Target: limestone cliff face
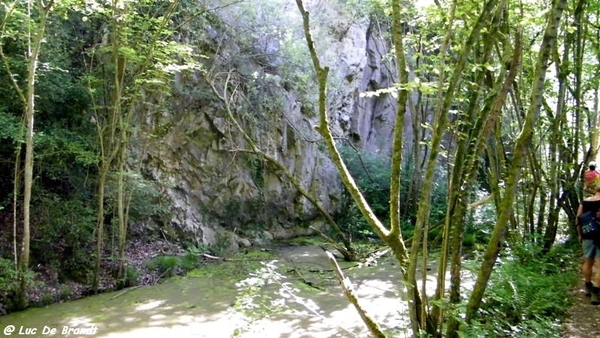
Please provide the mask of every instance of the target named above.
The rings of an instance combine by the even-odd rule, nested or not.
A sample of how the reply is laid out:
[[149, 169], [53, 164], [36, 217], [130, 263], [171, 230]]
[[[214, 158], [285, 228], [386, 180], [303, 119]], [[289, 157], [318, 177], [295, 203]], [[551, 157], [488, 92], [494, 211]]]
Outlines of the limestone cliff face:
[[[172, 226], [192, 235], [198, 243], [224, 246], [231, 249], [258, 243], [277, 237], [288, 237], [308, 232], [308, 225], [324, 225], [316, 209], [290, 184], [287, 178], [270, 164], [247, 152], [250, 148], [247, 142], [234, 127], [226, 112], [227, 106], [216, 97], [208, 83], [213, 83], [222, 94], [225, 87], [234, 115], [246, 132], [264, 152], [279, 160], [326, 209], [333, 213], [339, 211], [342, 186], [335, 168], [327, 156], [320, 136], [313, 128], [318, 124], [315, 101], [307, 100], [308, 95], [301, 96], [296, 87], [277, 72], [286, 61], [281, 57], [282, 43], [275, 37], [257, 36], [252, 52], [261, 57], [241, 57], [247, 51], [234, 41], [230, 32], [221, 32], [207, 24], [209, 43], [217, 44], [205, 65], [209, 72], [177, 77], [176, 94], [171, 100], [171, 110], [149, 118], [148, 123], [158, 136], [150, 140], [146, 152], [145, 171], [148, 176], [161, 183], [172, 204]], [[324, 63], [331, 68], [328, 107], [334, 133], [342, 140], [346, 139], [363, 150], [389, 156], [396, 106], [392, 96], [362, 97], [363, 92], [388, 87], [393, 85], [395, 70], [391, 61], [382, 61], [389, 50], [388, 45], [365, 19], [352, 22], [339, 16], [340, 22], [331, 22], [319, 31], [322, 44], [319, 48]], [[281, 26], [296, 27], [295, 35], [302, 39], [301, 19], [289, 1], [282, 1], [282, 6], [288, 6], [289, 17], [280, 20]], [[235, 28], [236, 6], [228, 6], [226, 11], [214, 13]]]
[[[392, 87], [395, 82], [397, 73], [395, 65], [389, 55], [390, 49], [389, 42], [382, 38], [381, 27], [377, 27], [369, 21], [350, 24], [338, 43], [331, 44], [329, 52], [331, 67], [334, 71], [334, 78], [342, 85], [330, 92], [329, 103], [329, 110], [339, 126], [339, 132], [346, 136], [353, 144], [367, 152], [387, 157], [391, 152], [396, 110], [396, 99], [392, 95], [383, 93], [378, 95], [364, 95], [367, 93]], [[410, 126], [411, 112], [405, 114], [404, 133], [405, 140], [411, 140], [413, 136]], [[409, 151], [410, 142], [406, 142], [404, 152]], [[340, 56], [339, 58], [331, 57], [331, 54]]]
[[[224, 115], [219, 104], [202, 102], [197, 105], [185, 107], [194, 97], [179, 97], [180, 103], [169, 115], [160, 117], [163, 124], [172, 121], [172, 125], [163, 138], [153, 141], [148, 151], [146, 167], [150, 175], [165, 186], [165, 190], [173, 203], [173, 214], [172, 225], [194, 235], [197, 241], [206, 244], [232, 245], [234, 249], [240, 244], [247, 245], [278, 237], [287, 237], [306, 232], [308, 225], [319, 221], [315, 208], [292, 187], [285, 175], [274, 170], [271, 164], [243, 151], [251, 149]], [[264, 151], [284, 164], [308, 191], [312, 192], [327, 210], [335, 211], [339, 206], [341, 187], [335, 170], [326, 156], [319, 150], [317, 133], [313, 130], [311, 122], [302, 116], [299, 106], [292, 94], [281, 91], [284, 108], [282, 112], [264, 121], [260, 127], [246, 125], [247, 131]]]

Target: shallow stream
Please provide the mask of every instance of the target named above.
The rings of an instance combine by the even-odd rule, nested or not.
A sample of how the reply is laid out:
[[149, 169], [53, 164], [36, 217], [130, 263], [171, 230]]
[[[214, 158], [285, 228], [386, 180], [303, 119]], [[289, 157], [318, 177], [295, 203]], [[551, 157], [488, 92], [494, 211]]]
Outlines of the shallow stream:
[[[342, 294], [323, 250], [317, 246], [308, 245], [277, 249], [272, 258], [260, 261], [251, 258], [206, 265], [184, 277], [173, 277], [160, 284], [112, 292], [77, 300], [32, 309], [0, 317], [0, 330], [5, 336], [24, 337], [88, 337], [101, 338], [200, 337], [213, 338], [246, 337], [266, 338], [285, 337], [295, 338], [368, 337], [368, 332], [355, 309]], [[355, 291], [368, 313], [377, 320], [389, 337], [409, 336], [409, 323], [406, 314], [406, 303], [400, 293], [400, 275], [397, 267], [391, 259], [382, 258], [378, 263], [360, 267], [355, 263], [343, 265], [344, 272], [352, 281]]]

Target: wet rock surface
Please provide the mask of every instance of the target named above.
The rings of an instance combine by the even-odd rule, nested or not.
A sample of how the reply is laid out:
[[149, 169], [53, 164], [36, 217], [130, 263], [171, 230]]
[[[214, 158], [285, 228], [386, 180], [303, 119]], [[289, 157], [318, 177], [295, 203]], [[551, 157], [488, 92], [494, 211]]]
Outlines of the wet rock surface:
[[[368, 333], [355, 310], [343, 296], [331, 272], [322, 249], [317, 246], [299, 246], [276, 249], [271, 258], [261, 258], [262, 264], [249, 255], [216, 264], [207, 263], [203, 268], [192, 271], [186, 277], [178, 276], [156, 285], [119, 291], [29, 310], [0, 317], [0, 329], [10, 325], [34, 328], [67, 326], [75, 328], [97, 327], [96, 337], [143, 337], [168, 335], [185, 337], [366, 337]], [[345, 265], [343, 270], [351, 280], [359, 297], [367, 310], [392, 337], [406, 336], [408, 323], [399, 288], [399, 274], [392, 262], [385, 259], [378, 263], [367, 266]]]

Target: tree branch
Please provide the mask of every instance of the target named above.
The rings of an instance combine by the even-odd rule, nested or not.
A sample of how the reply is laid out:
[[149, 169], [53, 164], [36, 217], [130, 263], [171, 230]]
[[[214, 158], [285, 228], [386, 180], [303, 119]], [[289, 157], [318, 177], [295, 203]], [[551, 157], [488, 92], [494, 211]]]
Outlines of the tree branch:
[[355, 308], [358, 312], [363, 321], [367, 326], [373, 337], [381, 338], [385, 338], [385, 336], [378, 324], [369, 316], [359, 303], [357, 298], [354, 292], [354, 289], [351, 282], [348, 278], [344, 277], [343, 273], [338, 264], [335, 258], [331, 252], [325, 251], [329, 261], [334, 268], [334, 272], [339, 283], [342, 288], [343, 292], [346, 297]]

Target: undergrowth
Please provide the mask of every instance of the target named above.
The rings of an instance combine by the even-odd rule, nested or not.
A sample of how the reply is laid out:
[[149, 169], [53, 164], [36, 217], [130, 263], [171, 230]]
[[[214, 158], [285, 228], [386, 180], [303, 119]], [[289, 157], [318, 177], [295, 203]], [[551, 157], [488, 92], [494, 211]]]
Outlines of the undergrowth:
[[478, 320], [474, 321], [461, 333], [461, 337], [561, 337], [561, 321], [566, 315], [571, 303], [569, 291], [578, 280], [576, 268], [578, 259], [574, 255], [573, 250], [560, 246], [555, 247], [548, 253], [544, 255], [540, 247], [534, 245], [518, 244], [511, 250], [507, 250], [505, 256], [499, 259], [486, 291], [486, 296], [480, 310]]

